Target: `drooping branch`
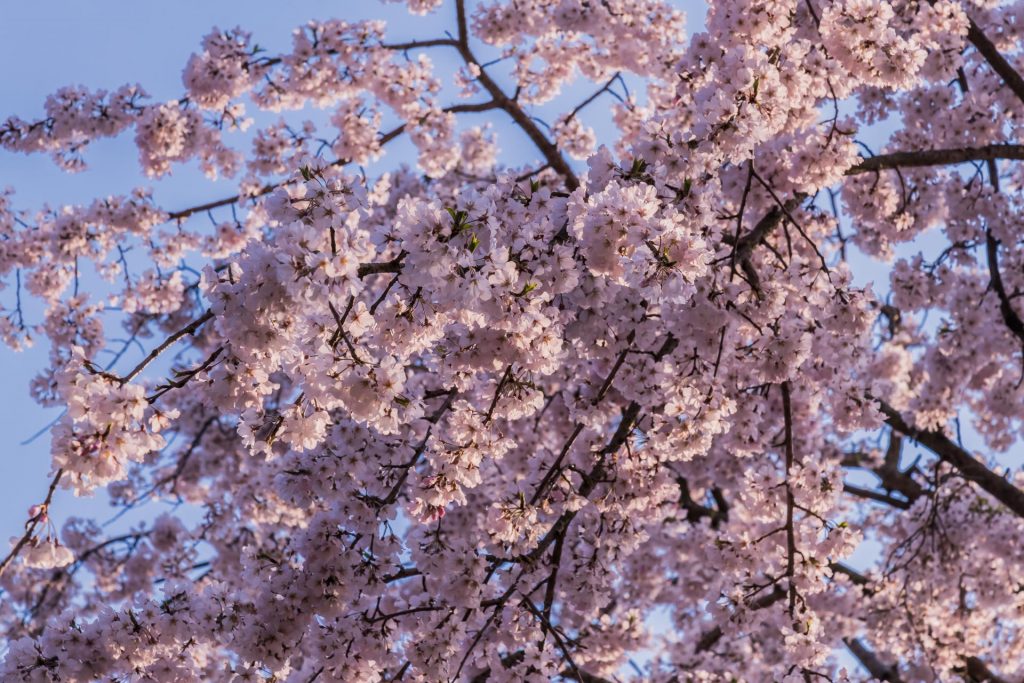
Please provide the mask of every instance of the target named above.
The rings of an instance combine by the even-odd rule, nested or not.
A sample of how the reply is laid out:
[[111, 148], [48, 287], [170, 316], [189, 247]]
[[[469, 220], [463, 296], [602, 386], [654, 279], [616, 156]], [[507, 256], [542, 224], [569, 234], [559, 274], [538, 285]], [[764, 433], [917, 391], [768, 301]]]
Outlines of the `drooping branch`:
[[1005, 288], [1001, 275], [998, 262], [998, 255], [999, 243], [993, 236], [990, 230], [986, 230], [986, 240], [987, 260], [990, 276], [991, 285], [999, 300], [1001, 314], [1006, 327], [1024, 344], [1024, 323], [1014, 309]]
[[1020, 517], [1024, 518], [1024, 492], [1002, 477], [991, 470], [976, 458], [940, 432], [917, 429], [906, 422], [900, 413], [884, 401], [877, 400], [881, 411], [886, 415], [886, 423], [895, 430], [913, 439], [930, 450], [955, 468], [967, 480], [975, 483]]

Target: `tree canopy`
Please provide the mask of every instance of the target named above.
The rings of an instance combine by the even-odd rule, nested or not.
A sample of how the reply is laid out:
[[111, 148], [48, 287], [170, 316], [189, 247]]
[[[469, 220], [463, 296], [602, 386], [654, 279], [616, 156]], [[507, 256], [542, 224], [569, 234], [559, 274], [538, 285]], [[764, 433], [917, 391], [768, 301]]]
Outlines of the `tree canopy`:
[[[268, 54], [245, 29], [213, 30], [184, 66], [180, 99], [157, 101], [138, 84], [111, 91], [64, 87], [45, 101], [42, 115], [0, 121], [0, 148], [49, 156], [68, 172], [85, 171], [92, 141], [133, 135], [142, 174], [155, 181], [185, 163], [237, 181], [237, 194], [191, 206], [162, 206], [148, 189], [60, 208], [20, 206], [14, 189], [0, 195], [0, 336], [13, 348], [45, 343], [50, 359], [30, 388], [37, 403], [65, 410], [50, 432], [53, 480], [0, 560], [0, 681], [33, 683], [101, 681], [450, 682], [929, 681], [1010, 682], [1024, 677], [1024, 478], [1008, 455], [1021, 449], [1024, 404], [1024, 254], [1021, 248], [1024, 3], [888, 0], [711, 0], [701, 30], [689, 33], [680, 7], [662, 0], [408, 0], [410, 13], [448, 16], [449, 32], [398, 41], [381, 21], [326, 19], [296, 29], [291, 52]], [[148, 520], [120, 528], [52, 508], [57, 489], [106, 494], [120, 511], [153, 510]], [[415, 146], [415, 167], [382, 156], [398, 138]], [[509, 163], [498, 144], [529, 150], [537, 164]], [[615, 122], [611, 135], [590, 123], [596, 109]], [[280, 122], [254, 125], [252, 113], [280, 112]], [[327, 112], [323, 124], [302, 121], [313, 107]], [[885, 275], [866, 286], [865, 263]], [[512, 124], [501, 141], [488, 121]]]

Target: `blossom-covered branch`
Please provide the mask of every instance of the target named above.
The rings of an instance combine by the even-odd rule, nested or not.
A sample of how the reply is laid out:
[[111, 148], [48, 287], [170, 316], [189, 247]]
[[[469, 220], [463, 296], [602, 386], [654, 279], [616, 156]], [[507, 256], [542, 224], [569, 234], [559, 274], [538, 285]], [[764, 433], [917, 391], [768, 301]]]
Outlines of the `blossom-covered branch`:
[[[296, 29], [290, 49], [267, 54], [243, 28], [210, 31], [184, 67], [182, 96], [161, 102], [133, 84], [110, 91], [62, 88], [34, 114], [0, 123], [2, 152], [47, 153], [65, 169], [82, 172], [93, 140], [130, 137], [150, 189], [54, 208], [21, 207], [13, 190], [0, 199], [0, 336], [13, 349], [43, 341], [50, 356], [30, 387], [36, 402], [62, 411], [49, 430], [51, 486], [0, 566], [0, 681], [82, 683], [93, 680], [344, 682], [744, 681], [1011, 680], [1024, 676], [1019, 568], [1024, 565], [1024, 475], [1005, 458], [1024, 434], [1021, 298], [1024, 287], [1019, 59], [1024, 35], [1014, 6], [892, 0], [713, 0], [695, 33], [676, 6], [662, 0], [405, 0], [413, 15], [438, 12], [452, 30], [423, 36], [378, 21], [316, 20]], [[224, 198], [163, 210], [160, 179], [190, 163], [238, 183]], [[82, 518], [57, 488], [110, 499], [110, 518]], [[388, 161], [399, 136], [408, 141], [409, 156]]]

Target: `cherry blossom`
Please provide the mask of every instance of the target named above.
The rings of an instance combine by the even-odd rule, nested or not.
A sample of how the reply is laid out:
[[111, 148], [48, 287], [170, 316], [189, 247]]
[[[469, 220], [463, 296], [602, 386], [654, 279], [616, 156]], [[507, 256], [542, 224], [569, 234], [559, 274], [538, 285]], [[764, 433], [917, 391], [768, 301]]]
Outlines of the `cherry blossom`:
[[[30, 388], [34, 401], [64, 411], [50, 429], [50, 482], [0, 562], [0, 680], [16, 682], [155, 681], [488, 681], [647, 681], [1013, 681], [1024, 677], [1020, 574], [1024, 544], [1024, 474], [1012, 456], [1024, 435], [1024, 259], [1017, 234], [1023, 187], [1021, 13], [1018, 4], [863, 0], [717, 0], [685, 13], [667, 0], [408, 0], [409, 25], [327, 18], [295, 28], [285, 53], [266, 53], [243, 27], [211, 30], [184, 66], [180, 96], [158, 101], [138, 84], [107, 91], [68, 87], [0, 125], [4, 153], [47, 153], [65, 170], [87, 172], [90, 142], [119, 136], [134, 142], [147, 188], [78, 205], [23, 207], [15, 188], [0, 194], [0, 337], [13, 351], [38, 343], [49, 355]], [[158, 181], [194, 161], [209, 178], [230, 178], [235, 194], [189, 206], [164, 206]], [[113, 518], [85, 518], [55, 492], [109, 499]], [[448, 32], [401, 40], [429, 13], [451, 21]], [[409, 156], [390, 153], [399, 138], [411, 143]]]

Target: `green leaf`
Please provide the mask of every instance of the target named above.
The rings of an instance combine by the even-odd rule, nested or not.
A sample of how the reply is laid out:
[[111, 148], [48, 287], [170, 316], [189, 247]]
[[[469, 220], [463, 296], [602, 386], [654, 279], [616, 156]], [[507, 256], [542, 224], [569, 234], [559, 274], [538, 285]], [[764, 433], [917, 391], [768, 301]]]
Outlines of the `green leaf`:
[[525, 285], [521, 291], [513, 294], [513, 296], [517, 297], [521, 297], [531, 292], [538, 287], [538, 284], [530, 282]]
[[468, 219], [468, 212], [451, 208], [446, 208], [446, 210], [452, 218], [452, 235], [453, 237], [458, 234], [467, 227], [471, 223]]

